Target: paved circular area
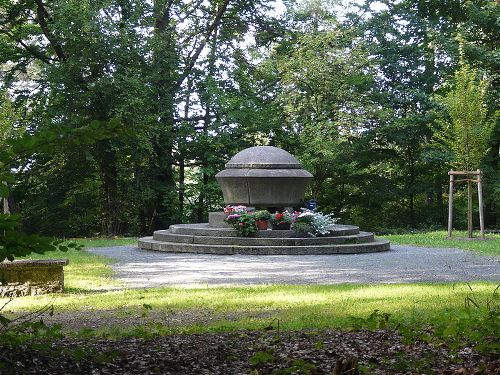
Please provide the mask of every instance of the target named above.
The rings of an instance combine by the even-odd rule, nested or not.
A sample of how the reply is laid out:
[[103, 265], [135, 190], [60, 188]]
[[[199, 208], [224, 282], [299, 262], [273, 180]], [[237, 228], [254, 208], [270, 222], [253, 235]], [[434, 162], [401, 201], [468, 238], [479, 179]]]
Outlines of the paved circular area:
[[141, 250], [132, 246], [121, 246], [90, 249], [91, 252], [109, 257], [117, 261], [112, 266], [116, 273], [115, 277], [124, 283], [126, 287], [153, 287], [165, 285], [188, 285], [199, 284], [222, 285], [278, 283], [297, 284], [377, 283], [440, 282], [484, 280], [500, 281], [500, 257], [483, 256], [457, 249], [427, 248], [392, 245], [388, 252], [351, 255], [291, 256], [210, 255], [204, 254], [165, 253]]

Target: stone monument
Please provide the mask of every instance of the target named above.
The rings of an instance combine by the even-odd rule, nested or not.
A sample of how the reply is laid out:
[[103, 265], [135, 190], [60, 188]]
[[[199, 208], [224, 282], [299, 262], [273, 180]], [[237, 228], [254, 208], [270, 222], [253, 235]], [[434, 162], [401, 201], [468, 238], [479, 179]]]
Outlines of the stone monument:
[[[327, 254], [379, 252], [389, 250], [391, 245], [385, 240], [375, 239], [373, 233], [359, 231], [359, 227], [348, 225], [336, 225], [334, 230], [327, 236], [317, 237], [307, 237], [292, 230], [268, 230], [258, 231], [251, 237], [238, 237], [236, 230], [226, 224], [223, 220], [225, 216], [223, 212], [211, 212], [209, 216], [209, 223], [172, 225], [166, 230], [155, 231], [152, 237], [140, 238], [138, 244], [141, 249], [169, 252], [270, 255], [283, 254]], [[225, 204], [280, 208], [290, 208], [299, 205], [303, 198], [307, 186], [313, 178], [312, 174], [303, 169], [299, 162], [288, 152], [273, 146], [255, 146], [237, 153], [226, 165], [225, 169], [216, 175], [224, 197]]]
[[226, 168], [215, 176], [222, 190], [225, 204], [230, 205], [240, 204], [250, 206], [279, 207], [290, 207], [297, 206], [303, 199], [307, 185], [313, 180], [313, 175], [302, 168], [299, 162], [289, 153], [279, 148], [271, 146], [258, 146], [248, 148], [238, 153], [226, 164]]

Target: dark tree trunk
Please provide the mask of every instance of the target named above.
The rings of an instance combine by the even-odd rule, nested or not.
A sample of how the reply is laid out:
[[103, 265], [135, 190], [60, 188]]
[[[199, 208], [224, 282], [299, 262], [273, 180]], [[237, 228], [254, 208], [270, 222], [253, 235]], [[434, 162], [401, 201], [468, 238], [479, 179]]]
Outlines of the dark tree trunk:
[[155, 158], [152, 169], [153, 187], [155, 192], [150, 209], [152, 229], [160, 229], [172, 224], [175, 216], [175, 193], [176, 189], [173, 170], [173, 157], [174, 119], [176, 70], [178, 57], [171, 22], [171, 1], [155, 1], [155, 41], [153, 49], [153, 61], [151, 83], [154, 95], [153, 100], [155, 104], [156, 122], [152, 142]]
[[103, 215], [101, 226], [102, 233], [106, 236], [114, 236], [119, 234], [120, 224], [119, 220], [118, 203], [119, 195], [118, 188], [117, 159], [116, 154], [112, 148], [109, 140], [102, 141], [97, 144], [97, 152], [99, 164], [99, 170], [101, 178], [102, 186], [101, 192], [102, 196], [102, 207], [101, 211]]
[[[199, 193], [197, 208], [197, 219], [199, 223], [205, 220], [206, 204], [206, 193], [209, 180], [209, 177], [207, 173], [208, 165], [208, 154], [205, 146], [201, 154], [202, 176], [202, 184]], [[215, 66], [217, 49], [218, 33], [218, 25], [215, 25], [210, 45], [210, 52], [208, 60], [208, 76], [210, 80], [215, 74]], [[212, 99], [210, 94], [205, 99], [205, 113], [202, 130], [203, 136], [203, 142], [206, 142], [208, 135], [208, 129], [210, 125], [212, 108]]]

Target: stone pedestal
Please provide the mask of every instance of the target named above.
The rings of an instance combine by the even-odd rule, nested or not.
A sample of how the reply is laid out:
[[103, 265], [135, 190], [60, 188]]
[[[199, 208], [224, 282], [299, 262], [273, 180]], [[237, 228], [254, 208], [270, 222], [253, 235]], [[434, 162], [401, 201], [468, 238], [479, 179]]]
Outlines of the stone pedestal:
[[50, 259], [48, 260], [15, 260], [11, 262], [8, 261], [0, 262], [0, 297], [10, 297], [45, 294], [48, 293], [63, 292], [64, 288], [64, 277], [63, 266], [68, 264], [68, 259]]
[[214, 228], [232, 228], [232, 226], [225, 222], [224, 223], [224, 219], [226, 218], [226, 216], [223, 212], [210, 212], [209, 215], [209, 227]]

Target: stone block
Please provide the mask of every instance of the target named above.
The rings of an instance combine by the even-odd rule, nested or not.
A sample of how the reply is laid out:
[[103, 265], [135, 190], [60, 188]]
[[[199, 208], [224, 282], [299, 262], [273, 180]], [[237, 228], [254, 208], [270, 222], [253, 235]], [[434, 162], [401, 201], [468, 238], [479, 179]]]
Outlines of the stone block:
[[51, 259], [49, 260], [15, 260], [11, 262], [5, 261], [0, 263], [0, 297], [11, 297], [63, 292], [64, 288], [64, 272], [63, 267], [68, 264], [68, 259]]

